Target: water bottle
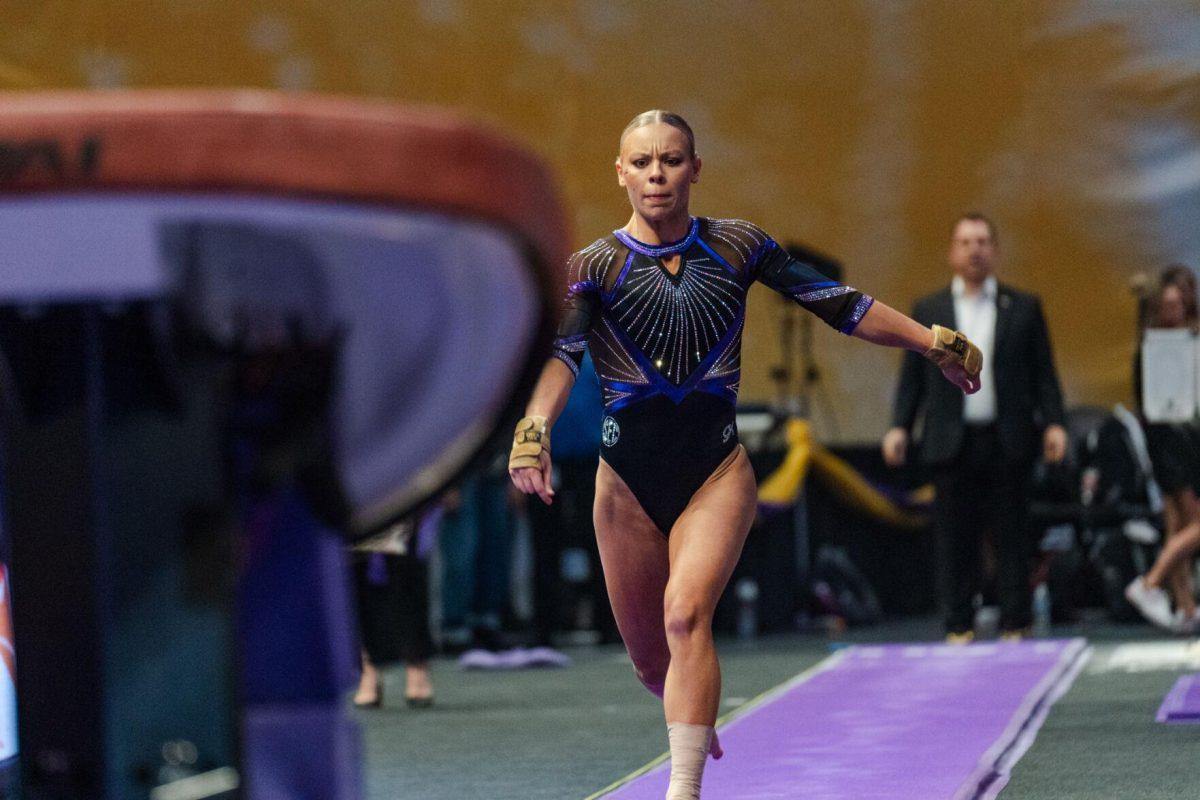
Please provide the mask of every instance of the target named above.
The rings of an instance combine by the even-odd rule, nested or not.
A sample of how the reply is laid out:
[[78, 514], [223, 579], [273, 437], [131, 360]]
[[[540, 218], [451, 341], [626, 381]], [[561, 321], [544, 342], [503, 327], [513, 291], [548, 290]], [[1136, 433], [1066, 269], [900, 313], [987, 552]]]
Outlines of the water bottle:
[[1051, 600], [1047, 583], [1043, 581], [1036, 586], [1033, 595], [1032, 607], [1033, 619], [1033, 632], [1036, 637], [1045, 637], [1050, 634], [1051, 620]]
[[740, 639], [753, 639], [757, 633], [757, 602], [759, 595], [759, 586], [753, 578], [743, 578], [736, 583], [735, 591], [739, 604], [737, 619], [737, 633]]

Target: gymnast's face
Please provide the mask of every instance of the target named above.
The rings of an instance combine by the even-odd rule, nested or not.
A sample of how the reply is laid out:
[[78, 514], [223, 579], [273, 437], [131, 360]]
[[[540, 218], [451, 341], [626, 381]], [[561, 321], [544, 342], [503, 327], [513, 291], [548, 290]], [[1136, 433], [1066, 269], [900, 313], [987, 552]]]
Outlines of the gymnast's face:
[[687, 138], [683, 131], [667, 123], [657, 122], [631, 130], [622, 141], [616, 167], [619, 185], [626, 188], [633, 211], [649, 222], [666, 222], [687, 218], [691, 184], [697, 182], [701, 165], [700, 158], [691, 156]]
[[954, 273], [960, 276], [969, 284], [980, 284], [993, 273], [996, 256], [996, 247], [988, 223], [981, 220], [963, 219], [956, 226], [953, 232], [950, 246], [949, 261]]

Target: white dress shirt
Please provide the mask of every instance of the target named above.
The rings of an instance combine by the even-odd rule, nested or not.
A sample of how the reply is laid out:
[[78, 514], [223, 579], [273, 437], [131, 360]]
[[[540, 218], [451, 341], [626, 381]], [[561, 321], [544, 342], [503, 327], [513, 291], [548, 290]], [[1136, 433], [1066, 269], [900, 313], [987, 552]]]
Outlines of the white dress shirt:
[[996, 421], [996, 396], [993, 365], [997, 311], [998, 282], [994, 276], [988, 276], [980, 291], [973, 295], [967, 295], [965, 283], [961, 277], [955, 275], [951, 284], [957, 328], [980, 349], [983, 357], [983, 367], [980, 377], [981, 387], [976, 393], [965, 396], [963, 414], [964, 421], [973, 424], [987, 424]]

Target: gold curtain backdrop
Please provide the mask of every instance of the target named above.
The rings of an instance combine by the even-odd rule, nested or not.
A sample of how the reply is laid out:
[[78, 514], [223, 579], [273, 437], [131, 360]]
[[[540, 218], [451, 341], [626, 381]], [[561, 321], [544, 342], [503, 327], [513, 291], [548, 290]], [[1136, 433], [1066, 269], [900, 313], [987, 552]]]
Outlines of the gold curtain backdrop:
[[[579, 246], [623, 223], [629, 211], [612, 169], [618, 133], [633, 114], [655, 106], [684, 113], [696, 130], [705, 167], [694, 197], [694, 213], [751, 218], [781, 241], [800, 240], [843, 259], [851, 283], [902, 309], [949, 280], [944, 255], [950, 223], [960, 211], [979, 209], [996, 218], [1002, 238], [1001, 279], [1043, 295], [1068, 403], [1108, 404], [1129, 399], [1135, 311], [1128, 285], [1133, 274], [1177, 261], [1200, 265], [1200, 3], [1183, 1], [1075, 2], [1060, 0], [813, 2], [667, 2], [444, 0], [356, 0], [344, 4], [231, 0], [6, 0], [1, 3], [0, 86], [9, 89], [183, 87], [255, 87], [352, 95], [450, 107], [484, 118], [529, 143], [556, 168], [573, 215]], [[815, 340], [824, 386], [814, 410], [817, 439], [875, 440], [886, 428], [899, 356], [819, 329]], [[779, 358], [778, 319], [782, 306], [766, 289], [753, 290], [744, 356], [743, 399], [768, 401], [774, 394], [768, 371]]]

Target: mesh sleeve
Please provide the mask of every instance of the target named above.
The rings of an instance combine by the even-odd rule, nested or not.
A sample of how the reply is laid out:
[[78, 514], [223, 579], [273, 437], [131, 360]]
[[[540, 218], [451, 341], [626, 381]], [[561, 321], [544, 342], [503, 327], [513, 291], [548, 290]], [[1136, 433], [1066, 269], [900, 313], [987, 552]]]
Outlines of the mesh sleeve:
[[602, 240], [570, 256], [567, 265], [567, 292], [564, 300], [562, 316], [553, 345], [552, 355], [568, 366], [574, 375], [578, 375], [592, 327], [600, 311], [602, 289], [608, 266], [616, 250]]
[[755, 260], [749, 265], [751, 273], [758, 281], [793, 300], [843, 334], [851, 334], [875, 301], [872, 297], [844, 284], [829, 279], [810, 264], [797, 260], [764, 233], [764, 242], [755, 253]]

